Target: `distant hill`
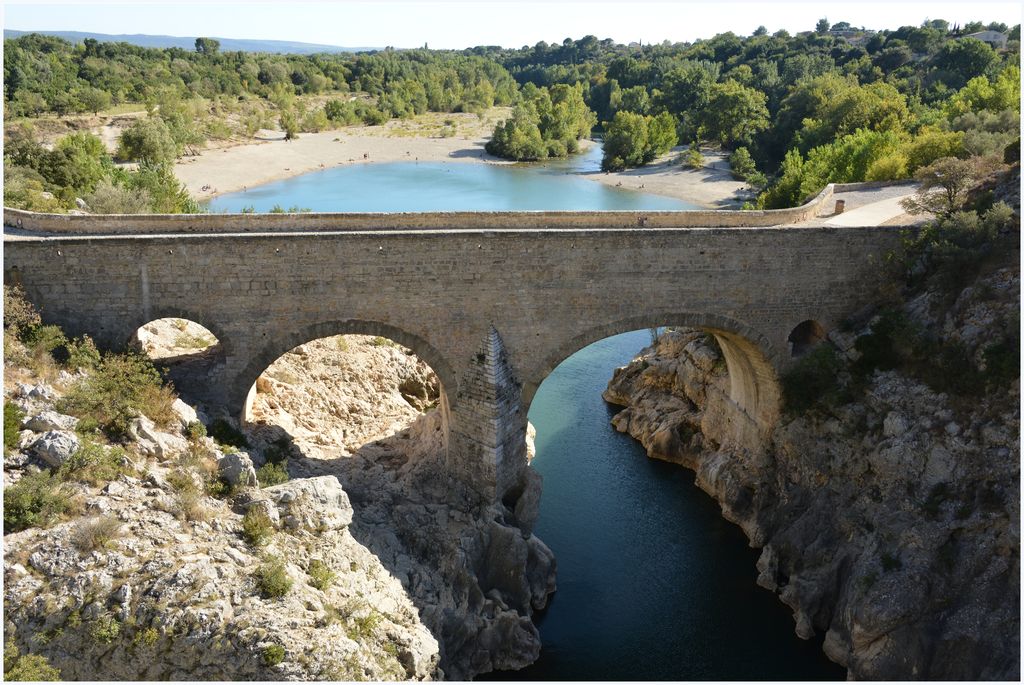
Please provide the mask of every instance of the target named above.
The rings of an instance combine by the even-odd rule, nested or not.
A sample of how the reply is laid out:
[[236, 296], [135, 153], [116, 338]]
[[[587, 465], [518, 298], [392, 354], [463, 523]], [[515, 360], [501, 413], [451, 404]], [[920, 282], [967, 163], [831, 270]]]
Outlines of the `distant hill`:
[[[14, 38], [31, 33], [36, 33], [59, 37], [76, 44], [88, 38], [104, 42], [125, 42], [147, 48], [163, 48], [176, 47], [190, 50], [194, 50], [196, 37], [181, 37], [161, 35], [135, 34], [108, 34], [73, 31], [27, 31], [4, 29], [4, 38]], [[378, 50], [382, 48], [368, 47], [346, 47], [289, 41], [250, 39], [239, 39], [212, 37], [219, 41], [221, 51], [235, 51], [298, 54], [356, 52]]]

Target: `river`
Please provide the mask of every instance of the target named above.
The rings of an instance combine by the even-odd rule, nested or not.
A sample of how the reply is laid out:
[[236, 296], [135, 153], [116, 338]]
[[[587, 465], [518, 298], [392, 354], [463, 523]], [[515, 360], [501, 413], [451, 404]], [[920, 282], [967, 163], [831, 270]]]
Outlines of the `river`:
[[609, 421], [617, 409], [600, 398], [615, 367], [623, 365], [651, 341], [646, 330], [611, 337], [583, 349], [562, 363], [540, 386], [528, 415], [537, 430], [535, 467], [544, 478], [540, 517], [535, 532], [556, 555], [558, 591], [537, 621], [544, 646], [539, 661], [523, 671], [490, 675], [493, 679], [560, 680], [843, 680], [846, 670], [827, 660], [821, 650], [821, 640], [803, 641], [796, 637], [791, 612], [770, 592], [755, 585], [757, 551], [750, 548], [740, 529], [722, 518], [718, 504], [694, 484], [694, 473], [679, 466], [649, 459], [638, 442], [613, 428]]
[[565, 159], [531, 164], [503, 164], [464, 162], [403, 162], [359, 164], [316, 171], [213, 198], [206, 206], [211, 212], [240, 212], [247, 208], [263, 214], [276, 206], [326, 212], [383, 212], [554, 210], [678, 210], [699, 208], [677, 199], [613, 187], [580, 177], [580, 173], [598, 171], [602, 154], [601, 145], [595, 144], [583, 153]]

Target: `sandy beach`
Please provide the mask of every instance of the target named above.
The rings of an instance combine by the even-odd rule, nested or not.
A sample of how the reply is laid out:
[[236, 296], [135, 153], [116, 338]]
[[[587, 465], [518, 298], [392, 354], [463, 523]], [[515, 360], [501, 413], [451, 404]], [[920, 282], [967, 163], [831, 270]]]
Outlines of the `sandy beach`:
[[[504, 112], [493, 110], [484, 119], [470, 114], [427, 114], [411, 122], [394, 120], [377, 127], [356, 126], [317, 133], [302, 133], [297, 140], [285, 141], [282, 132], [261, 130], [255, 142], [204, 151], [195, 156], [182, 158], [175, 166], [175, 173], [193, 196], [202, 201], [220, 194], [234, 192], [277, 180], [335, 166], [401, 161], [441, 161], [467, 163], [507, 164], [511, 162], [487, 154], [483, 148], [496, 121], [504, 117]], [[720, 155], [705, 152], [706, 168], [699, 170], [685, 169], [675, 162], [682, 147], [646, 167], [608, 174], [603, 172], [583, 173], [582, 178], [607, 184], [680, 199], [707, 208], [738, 208], [744, 198], [743, 183], [732, 180], [727, 163]], [[457, 133], [445, 138], [437, 134], [442, 116]]]

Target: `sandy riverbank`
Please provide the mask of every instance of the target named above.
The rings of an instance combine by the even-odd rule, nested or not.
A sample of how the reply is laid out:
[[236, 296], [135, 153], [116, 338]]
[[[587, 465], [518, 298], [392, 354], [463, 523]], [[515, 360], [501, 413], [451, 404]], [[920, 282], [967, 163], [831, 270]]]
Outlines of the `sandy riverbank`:
[[[510, 162], [486, 154], [484, 146], [496, 121], [507, 115], [503, 110], [493, 110], [482, 119], [470, 114], [427, 114], [412, 122], [393, 120], [382, 126], [372, 127], [357, 126], [318, 133], [303, 133], [297, 140], [285, 141], [281, 132], [263, 131], [256, 142], [226, 148], [205, 150], [196, 156], [183, 158], [175, 166], [175, 173], [193, 196], [200, 200], [321, 169], [354, 164], [406, 161], [436, 161], [505, 164]], [[609, 174], [598, 172], [580, 174], [583, 178], [607, 184], [677, 198], [705, 208], [732, 208], [741, 205], [743, 184], [732, 179], [722, 158], [710, 153], [706, 154], [707, 168], [697, 171], [686, 169], [670, 162], [678, 158], [679, 148], [647, 167]], [[450, 137], [438, 136], [443, 121], [449, 121], [456, 134]]]
[[718, 152], [703, 151], [705, 166], [698, 170], [686, 167], [678, 163], [679, 155], [687, 150], [686, 146], [680, 146], [646, 166], [612, 173], [598, 172], [582, 174], [584, 178], [597, 181], [607, 185], [676, 198], [709, 209], [739, 209], [744, 201], [753, 200], [756, 196], [747, 190], [745, 182], [733, 180], [726, 155]]

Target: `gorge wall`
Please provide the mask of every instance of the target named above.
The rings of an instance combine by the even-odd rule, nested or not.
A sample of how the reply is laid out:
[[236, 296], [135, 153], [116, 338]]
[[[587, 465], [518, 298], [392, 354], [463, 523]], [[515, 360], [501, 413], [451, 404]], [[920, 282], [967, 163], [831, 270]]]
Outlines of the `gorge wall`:
[[[824, 632], [824, 651], [857, 679], [1019, 679], [1019, 378], [972, 401], [935, 390], [908, 373], [892, 370], [872, 372], [862, 389], [830, 407], [785, 415], [760, 450], [729, 443], [721, 404], [728, 388], [727, 367], [714, 338], [698, 331], [682, 329], [667, 331], [629, 365], [617, 371], [606, 392], [605, 400], [625, 407], [612, 422], [641, 441], [651, 457], [677, 462], [696, 471], [697, 483], [720, 503], [724, 516], [742, 527], [754, 547], [761, 547], [758, 583], [777, 594], [793, 611], [797, 634], [806, 638]], [[1019, 271], [1011, 267], [992, 273], [965, 289], [948, 308], [935, 293], [926, 293], [903, 305], [906, 317], [963, 346], [972, 364], [962, 372], [975, 373], [986, 364], [985, 350], [1015, 325], [1019, 308]], [[828, 343], [850, 362], [859, 356], [856, 339], [869, 335], [877, 316], [855, 331], [833, 333]]]

